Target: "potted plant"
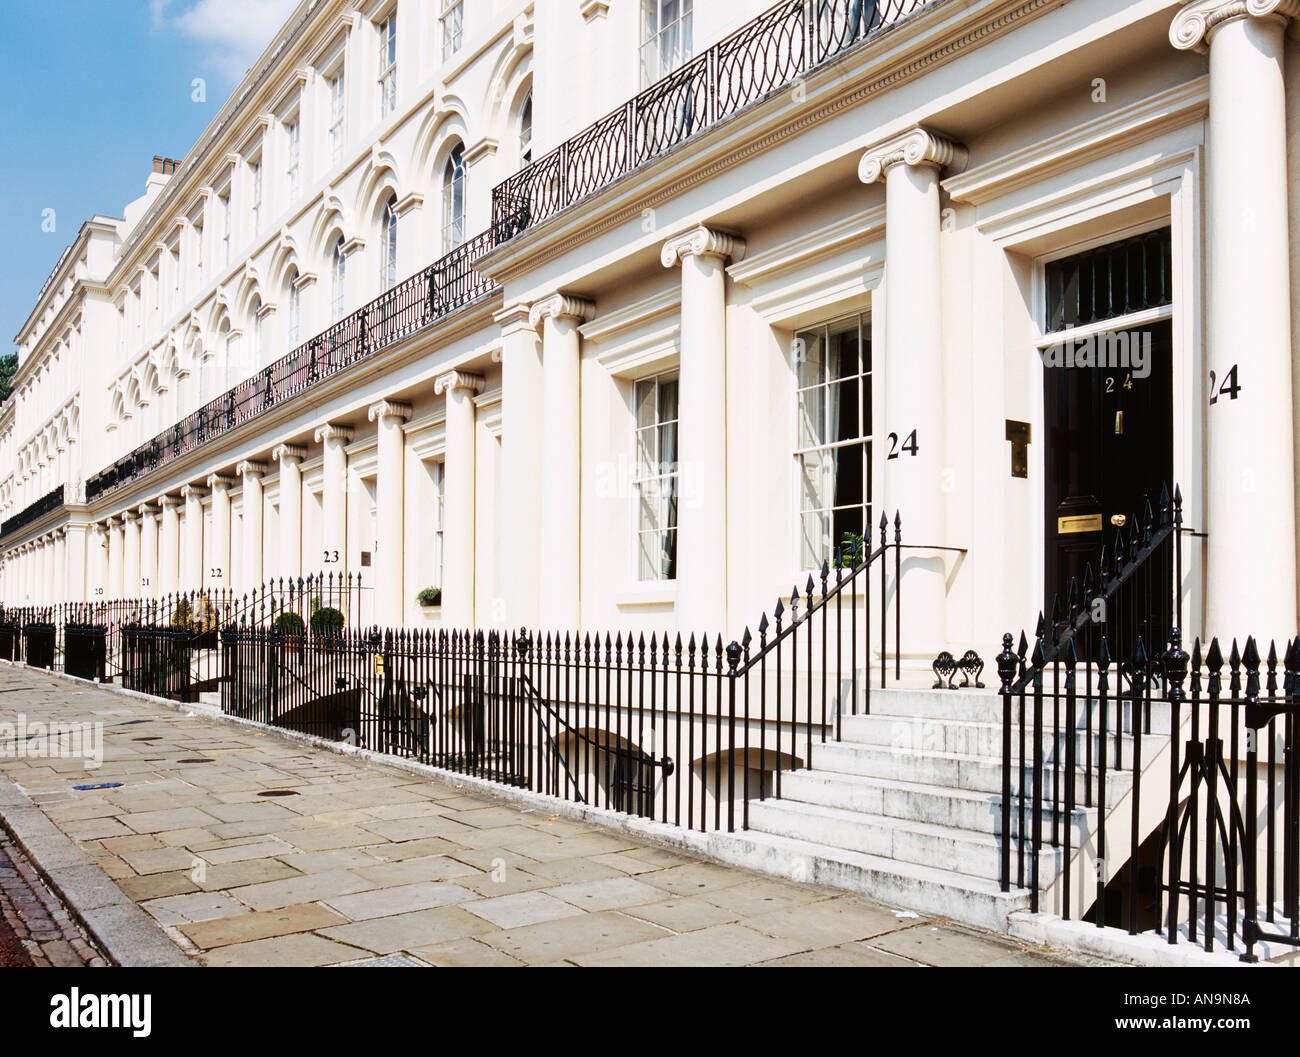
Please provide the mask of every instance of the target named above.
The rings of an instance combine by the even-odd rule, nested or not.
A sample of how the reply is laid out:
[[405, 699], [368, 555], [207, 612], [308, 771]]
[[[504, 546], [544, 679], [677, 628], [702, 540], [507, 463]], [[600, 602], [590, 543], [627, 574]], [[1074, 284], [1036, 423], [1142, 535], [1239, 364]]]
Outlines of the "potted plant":
[[284, 653], [300, 653], [305, 624], [301, 616], [294, 611], [285, 611], [276, 616], [272, 622], [272, 628], [280, 633], [284, 641]]
[[310, 617], [310, 630], [314, 636], [325, 638], [337, 637], [342, 632], [345, 622], [343, 613], [333, 607], [322, 607], [315, 610]]
[[427, 587], [418, 592], [417, 601], [422, 607], [431, 607], [440, 606], [441, 602], [441, 588]]

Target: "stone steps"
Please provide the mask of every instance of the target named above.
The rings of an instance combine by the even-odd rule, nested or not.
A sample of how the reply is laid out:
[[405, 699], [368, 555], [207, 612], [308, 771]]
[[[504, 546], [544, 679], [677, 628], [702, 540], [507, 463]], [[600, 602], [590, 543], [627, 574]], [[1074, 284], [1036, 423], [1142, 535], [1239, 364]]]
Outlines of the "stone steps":
[[[841, 741], [814, 742], [807, 767], [780, 774], [780, 797], [749, 801], [749, 831], [734, 835], [757, 867], [864, 892], [874, 897], [983, 927], [1006, 929], [1007, 914], [1028, 904], [1027, 891], [1001, 892], [1002, 702], [996, 691], [873, 690], [870, 715], [841, 715]], [[1097, 810], [1076, 806], [1067, 820], [1052, 802], [1054, 777], [1064, 783], [1063, 765], [1053, 775], [1052, 762], [1070, 734], [1044, 733], [1043, 803], [1040, 816], [1045, 841], [1055, 821], [1059, 830], [1068, 825], [1074, 849], [1088, 844], [1098, 824]], [[1063, 849], [1047, 845], [1039, 853], [1040, 884], [1046, 890], [1066, 866]], [[1084, 802], [1083, 764], [1089, 742], [1082, 701], [1075, 733], [1077, 797]], [[1132, 785], [1131, 772], [1107, 769], [1107, 803], [1117, 804]], [[1167, 745], [1168, 737], [1144, 734], [1143, 757], [1148, 761]], [[1017, 798], [1011, 804], [1012, 836], [1016, 837], [1022, 805]], [[1118, 736], [1124, 760], [1132, 758], [1132, 737]], [[1032, 765], [1023, 772], [1024, 788], [1032, 786]], [[1032, 808], [1025, 806], [1025, 827], [1031, 825]], [[1019, 730], [1013, 729], [1013, 748], [1019, 749]], [[1095, 763], [1099, 735], [1091, 735]], [[1115, 741], [1112, 731], [1108, 759], [1113, 760]]]

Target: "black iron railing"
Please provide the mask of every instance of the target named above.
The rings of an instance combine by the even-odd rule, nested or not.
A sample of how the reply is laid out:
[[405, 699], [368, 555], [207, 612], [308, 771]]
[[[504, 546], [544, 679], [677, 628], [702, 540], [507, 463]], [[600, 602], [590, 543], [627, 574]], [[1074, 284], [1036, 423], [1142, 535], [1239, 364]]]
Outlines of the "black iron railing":
[[784, 0], [613, 111], [508, 178], [493, 189], [493, 225], [498, 243], [565, 209], [696, 134], [799, 79], [808, 72], [924, 6], [933, 0]]
[[0, 538], [11, 535], [49, 513], [63, 506], [65, 499], [65, 486], [61, 485], [31, 504], [17, 514], [0, 524]]
[[[1230, 645], [1226, 692], [1223, 681], [1224, 653], [1216, 637], [1205, 651], [1198, 639], [1187, 654], [1181, 635], [1182, 500], [1176, 487], [1172, 501], [1163, 493], [1158, 512], [1146, 509], [1128, 540], [1120, 532], [1095, 584], [1087, 571], [1082, 589], [1071, 583], [1065, 607], [1054, 603], [1050, 618], [1039, 617], [1032, 653], [1023, 632], [1017, 648], [1008, 633], [997, 661], [1002, 699], [1001, 885], [1028, 888], [1033, 912], [1050, 891], [1052, 912], [1110, 927], [1228, 948], [1253, 961], [1261, 940], [1300, 946], [1300, 768], [1296, 764], [1296, 719], [1300, 709], [1300, 638], [1286, 644], [1280, 685], [1279, 655], [1270, 643], [1261, 685], [1261, 657], [1254, 638]], [[1040, 873], [1044, 847], [1056, 849], [1061, 871], [1048, 879]]]
[[485, 231], [287, 354], [212, 400], [86, 481], [87, 501], [102, 497], [295, 397], [325, 379], [411, 335], [496, 289], [495, 283], [476, 272], [473, 262], [491, 247], [491, 235]]

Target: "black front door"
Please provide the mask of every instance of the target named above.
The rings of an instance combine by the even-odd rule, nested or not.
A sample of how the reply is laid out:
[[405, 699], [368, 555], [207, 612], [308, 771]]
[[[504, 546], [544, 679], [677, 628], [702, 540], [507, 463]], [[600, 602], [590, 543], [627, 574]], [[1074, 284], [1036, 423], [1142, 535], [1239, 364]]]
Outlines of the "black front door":
[[[1172, 348], [1170, 320], [1106, 334], [1093, 343], [1093, 356], [1084, 347], [1065, 349], [1062, 363], [1045, 356], [1045, 415], [1047, 427], [1047, 556], [1045, 613], [1049, 613], [1057, 596], [1064, 607], [1072, 581], [1079, 586], [1081, 606], [1089, 604], [1081, 595], [1086, 569], [1090, 565], [1095, 583], [1104, 545], [1112, 565], [1118, 532], [1131, 541], [1148, 503], [1158, 519], [1162, 489], [1172, 487]], [[1141, 622], [1123, 637], [1164, 638], [1168, 620], [1156, 620], [1167, 572], [1156, 569], [1153, 612], [1133, 615]], [[1071, 350], [1085, 365], [1068, 365]], [[1111, 643], [1127, 652], [1133, 643]]]
[[[1161, 490], [1172, 487], [1172, 320], [1133, 323], [1172, 303], [1171, 229], [1164, 227], [1048, 263], [1045, 270], [1045, 333], [1066, 338], [1043, 349], [1046, 484], [1044, 614], [1050, 614], [1058, 598], [1063, 611], [1072, 585], [1077, 585], [1079, 607], [1089, 607], [1093, 599], [1084, 597], [1085, 570], [1090, 567], [1096, 585], [1104, 547], [1112, 571], [1118, 533], [1130, 545], [1148, 502], [1158, 519]], [[1169, 627], [1169, 606], [1160, 602], [1173, 592], [1171, 562], [1154, 560], [1145, 566], [1141, 601], [1131, 589], [1116, 597], [1104, 630], [1116, 659], [1125, 657], [1141, 634], [1150, 651], [1160, 650]]]

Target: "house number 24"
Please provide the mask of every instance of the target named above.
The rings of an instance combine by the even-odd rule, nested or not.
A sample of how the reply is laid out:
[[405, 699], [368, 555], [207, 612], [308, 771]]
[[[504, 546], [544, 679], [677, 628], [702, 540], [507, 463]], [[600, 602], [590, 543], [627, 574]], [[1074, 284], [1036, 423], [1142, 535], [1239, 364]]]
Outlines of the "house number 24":
[[913, 456], [918, 454], [917, 432], [914, 428], [907, 436], [900, 447], [899, 442], [899, 433], [889, 432], [890, 449], [886, 460], [898, 459], [902, 453], [906, 452]]

